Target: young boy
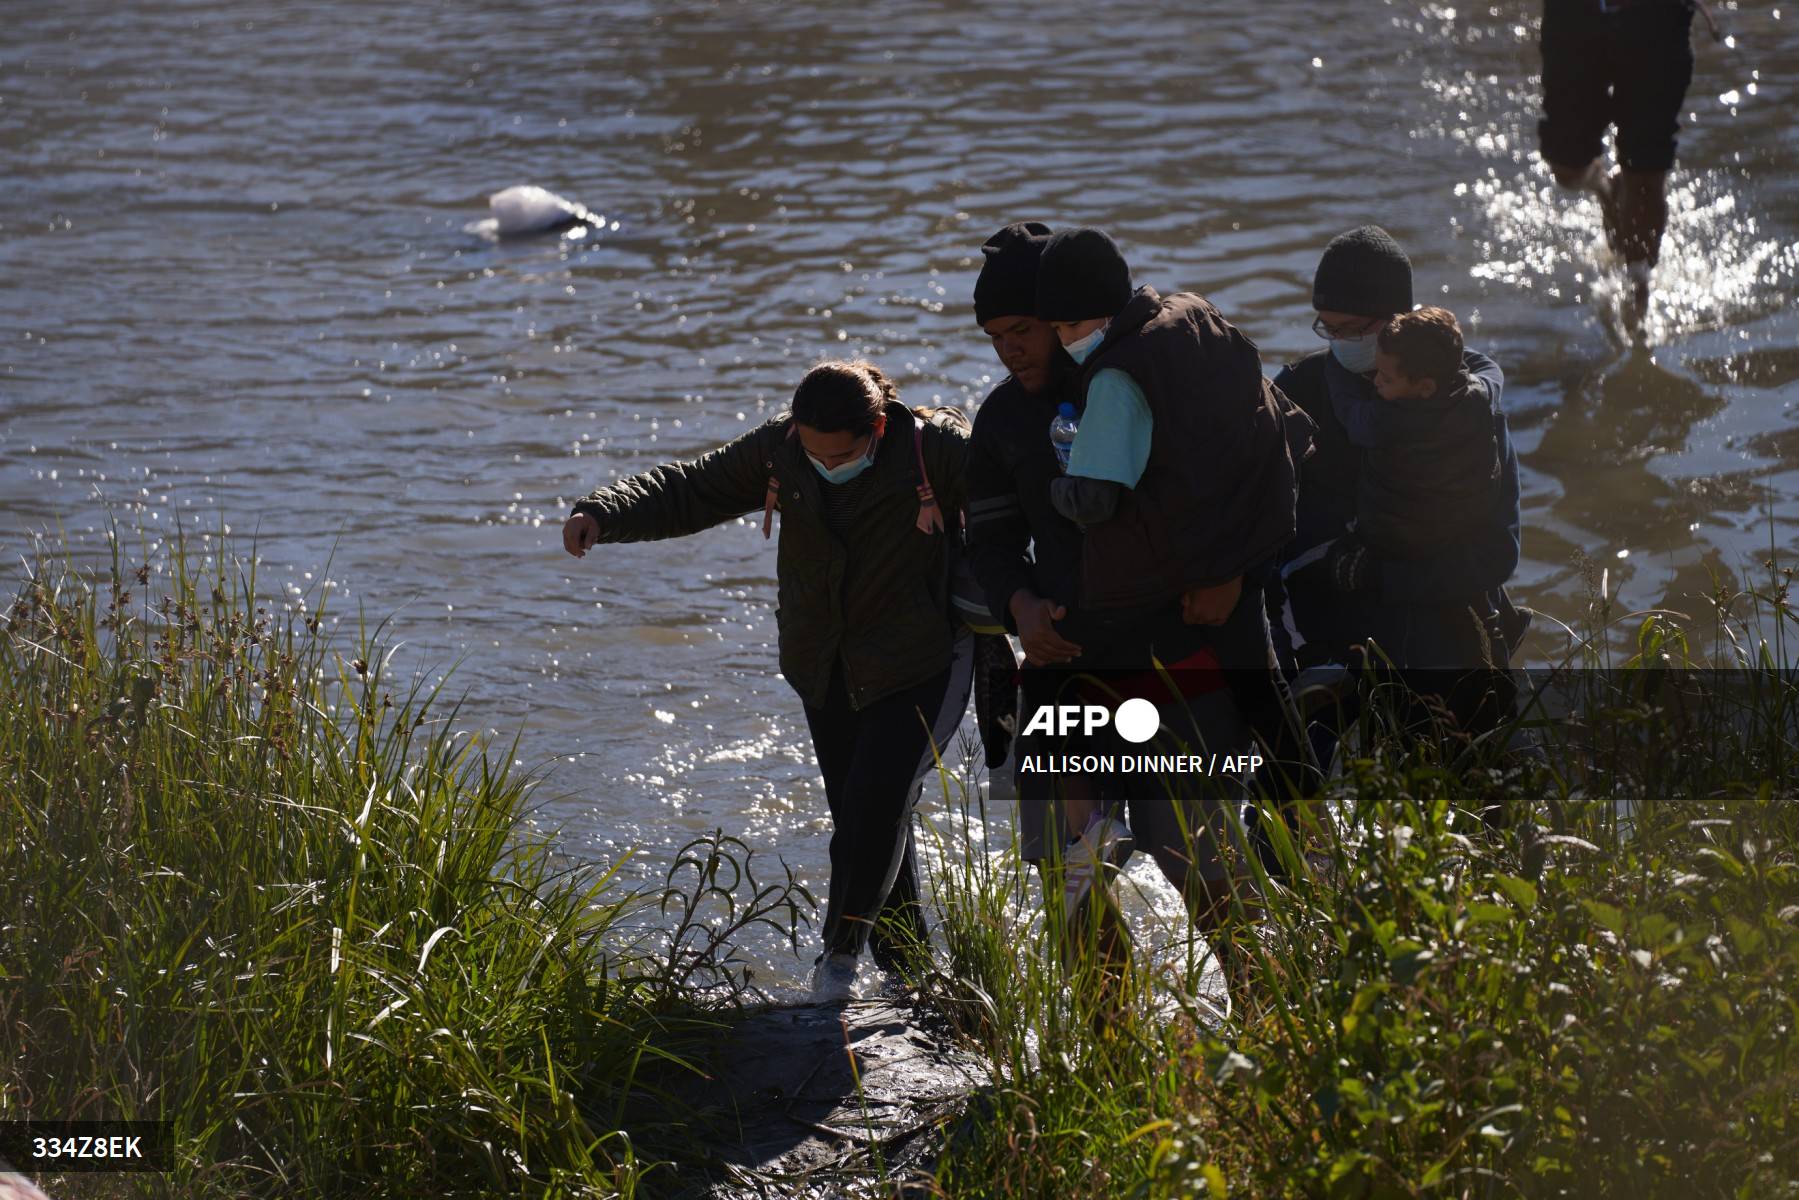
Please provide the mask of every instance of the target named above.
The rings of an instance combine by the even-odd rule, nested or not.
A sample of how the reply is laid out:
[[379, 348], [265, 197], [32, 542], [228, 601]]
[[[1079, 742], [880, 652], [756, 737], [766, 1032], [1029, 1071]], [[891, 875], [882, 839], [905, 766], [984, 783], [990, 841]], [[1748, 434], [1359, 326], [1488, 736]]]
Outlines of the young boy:
[[1489, 357], [1464, 352], [1461, 331], [1453, 314], [1442, 308], [1428, 307], [1393, 317], [1378, 335], [1374, 382], [1377, 399], [1347, 388], [1333, 391], [1332, 404], [1352, 443], [1367, 451], [1358, 483], [1354, 536], [1332, 549], [1327, 561], [1334, 585], [1348, 592], [1359, 588], [1358, 573], [1368, 569], [1370, 549], [1379, 557], [1423, 560], [1470, 534], [1491, 513], [1500, 483], [1500, 459], [1493, 416], [1503, 385], [1503, 372]]

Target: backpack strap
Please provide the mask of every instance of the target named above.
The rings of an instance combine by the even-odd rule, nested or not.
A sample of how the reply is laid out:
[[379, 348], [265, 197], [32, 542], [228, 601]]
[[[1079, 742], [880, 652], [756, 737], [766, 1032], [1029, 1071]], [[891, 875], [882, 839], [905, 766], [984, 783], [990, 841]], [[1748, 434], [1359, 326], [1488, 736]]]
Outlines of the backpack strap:
[[913, 434], [915, 465], [917, 476], [917, 492], [920, 504], [916, 527], [923, 533], [944, 532], [945, 526], [941, 510], [928, 477], [923, 456], [923, 418], [913, 411]]
[[[778, 505], [780, 483], [776, 475], [772, 473], [773, 460], [769, 459], [766, 465], [771, 469], [765, 494], [762, 530], [765, 541], [771, 537], [773, 517]], [[797, 426], [790, 426], [787, 440], [793, 440], [797, 435]]]

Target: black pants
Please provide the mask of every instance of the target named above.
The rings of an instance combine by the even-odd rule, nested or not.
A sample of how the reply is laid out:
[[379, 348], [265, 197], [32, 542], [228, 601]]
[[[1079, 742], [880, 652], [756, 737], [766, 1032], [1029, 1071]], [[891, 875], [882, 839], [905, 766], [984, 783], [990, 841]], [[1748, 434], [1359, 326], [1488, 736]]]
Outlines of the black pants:
[[[921, 761], [930, 753], [929, 728], [936, 724], [950, 686], [949, 668], [925, 681], [855, 710], [850, 705], [840, 669], [834, 676], [824, 706], [804, 705], [834, 826], [830, 844], [830, 879], [823, 933], [825, 952], [859, 953], [865, 944], [885, 969], [904, 965], [900, 955], [912, 937], [922, 944], [925, 934], [910, 816]], [[892, 924], [905, 932], [889, 933]]]
[[1616, 11], [1602, 11], [1598, 0], [1546, 0], [1542, 24], [1544, 118], [1538, 123], [1542, 156], [1554, 165], [1577, 169], [1599, 156], [1607, 124], [1615, 124], [1618, 159], [1624, 167], [1645, 171], [1668, 171], [1674, 162], [1680, 113], [1695, 63], [1689, 37], [1692, 9], [1681, 0], [1635, 0]]

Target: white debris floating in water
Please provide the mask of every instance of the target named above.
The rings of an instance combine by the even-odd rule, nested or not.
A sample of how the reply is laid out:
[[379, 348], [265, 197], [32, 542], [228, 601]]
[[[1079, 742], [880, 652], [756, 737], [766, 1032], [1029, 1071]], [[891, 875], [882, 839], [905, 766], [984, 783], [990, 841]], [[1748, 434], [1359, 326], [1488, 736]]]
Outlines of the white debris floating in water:
[[605, 227], [605, 216], [594, 214], [582, 205], [535, 185], [518, 185], [493, 193], [489, 198], [491, 218], [471, 224], [468, 230], [490, 237], [518, 236], [552, 231], [575, 225], [584, 225], [597, 229]]

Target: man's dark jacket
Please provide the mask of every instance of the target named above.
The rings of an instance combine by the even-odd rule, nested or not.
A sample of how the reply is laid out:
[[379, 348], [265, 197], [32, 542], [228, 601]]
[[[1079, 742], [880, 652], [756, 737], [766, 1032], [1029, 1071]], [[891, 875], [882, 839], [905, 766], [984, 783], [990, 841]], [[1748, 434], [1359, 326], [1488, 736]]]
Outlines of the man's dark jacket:
[[1056, 511], [1050, 501], [1050, 482], [1062, 474], [1047, 433], [1060, 403], [1074, 398], [1075, 371], [1069, 362], [1044, 390], [1033, 396], [1010, 376], [992, 391], [977, 411], [969, 448], [967, 541], [971, 569], [993, 616], [1015, 631], [1009, 608], [1010, 598], [1022, 588], [1071, 608], [1076, 601], [1082, 541], [1081, 529]]
[[1113, 516], [1086, 530], [1082, 574], [1082, 603], [1100, 609], [1148, 606], [1173, 600], [1192, 588], [1227, 583], [1270, 561], [1295, 532], [1296, 466], [1310, 446], [1310, 425], [1263, 376], [1258, 348], [1202, 297], [1183, 292], [1164, 297], [1144, 286], [1111, 321], [1104, 339], [1083, 365], [1081, 392], [1097, 370], [1122, 369], [1142, 389], [1152, 414], [1153, 432], [1147, 464], [1135, 487], [1123, 492]]
[[949, 663], [956, 630], [948, 607], [950, 556], [963, 504], [968, 441], [965, 426], [939, 413], [924, 424], [922, 449], [926, 471], [943, 513], [947, 531], [924, 533], [916, 526], [919, 511], [912, 410], [890, 401], [886, 426], [847, 537], [838, 537], [826, 524], [820, 493], [825, 487], [783, 414], [692, 462], [666, 464], [599, 489], [573, 506], [598, 519], [601, 543], [644, 541], [688, 535], [763, 508], [772, 480], [778, 484], [777, 617], [781, 671], [804, 701], [817, 708], [824, 704], [833, 671], [841, 665], [850, 702], [856, 710], [943, 671]]

